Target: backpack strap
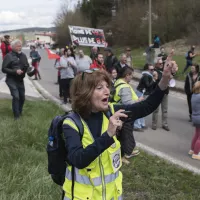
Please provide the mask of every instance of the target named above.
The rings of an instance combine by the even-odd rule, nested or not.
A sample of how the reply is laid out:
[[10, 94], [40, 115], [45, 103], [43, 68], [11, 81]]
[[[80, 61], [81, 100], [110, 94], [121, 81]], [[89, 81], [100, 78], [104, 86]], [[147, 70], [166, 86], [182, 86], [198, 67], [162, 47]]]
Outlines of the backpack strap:
[[114, 85], [115, 89], [119, 86], [127, 83], [121, 83], [117, 84], [115, 87]]
[[[114, 85], [115, 90], [117, 89], [116, 88], [120, 86], [121, 85], [126, 84], [127, 83], [121, 83], [117, 84], [115, 87]], [[114, 103], [119, 103], [121, 99], [118, 101]], [[115, 91], [115, 92], [116, 92], [117, 91]], [[114, 99], [114, 98], [113, 97], [113, 99]]]
[[[82, 123], [81, 118], [79, 114], [75, 112], [72, 112], [70, 113], [66, 115], [65, 114], [66, 118], [68, 118], [72, 119], [75, 124], [77, 127], [78, 128], [80, 137], [82, 138], [82, 137], [84, 133], [84, 128]], [[74, 194], [75, 178], [75, 168], [72, 164], [71, 174], [72, 178], [72, 182], [71, 191], [72, 200], [74, 200]]]
[[70, 113], [65, 117], [68, 118], [72, 119], [75, 124], [77, 127], [79, 131], [79, 135], [82, 137], [84, 132], [84, 128], [82, 123], [81, 118], [79, 114], [75, 112], [72, 112]]

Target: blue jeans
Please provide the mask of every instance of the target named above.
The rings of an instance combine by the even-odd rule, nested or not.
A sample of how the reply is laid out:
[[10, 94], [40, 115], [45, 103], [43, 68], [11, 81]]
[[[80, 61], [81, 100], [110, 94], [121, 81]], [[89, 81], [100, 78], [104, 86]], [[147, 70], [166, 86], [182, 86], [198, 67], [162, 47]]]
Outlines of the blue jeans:
[[10, 90], [10, 92], [13, 98], [12, 101], [12, 107], [13, 113], [15, 118], [18, 118], [21, 114], [22, 112], [25, 99], [25, 93], [24, 82], [17, 81], [13, 79], [8, 79], [7, 78], [6, 83], [8, 86]]
[[188, 67], [192, 66], [192, 60], [187, 60], [186, 65], [183, 72], [184, 73], [187, 71]]
[[[141, 118], [134, 121], [134, 128], [136, 129], [140, 129], [144, 127], [145, 127], [145, 118]], [[140, 91], [137, 90], [136, 93], [139, 98], [143, 95]]]

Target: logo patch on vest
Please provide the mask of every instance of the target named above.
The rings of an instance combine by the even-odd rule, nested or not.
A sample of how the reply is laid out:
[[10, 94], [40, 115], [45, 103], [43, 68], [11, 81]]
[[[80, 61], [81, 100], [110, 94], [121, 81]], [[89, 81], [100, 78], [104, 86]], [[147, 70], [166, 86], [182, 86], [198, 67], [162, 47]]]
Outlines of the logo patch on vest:
[[113, 157], [113, 167], [117, 169], [118, 167], [119, 169], [120, 163], [120, 154], [116, 153]]

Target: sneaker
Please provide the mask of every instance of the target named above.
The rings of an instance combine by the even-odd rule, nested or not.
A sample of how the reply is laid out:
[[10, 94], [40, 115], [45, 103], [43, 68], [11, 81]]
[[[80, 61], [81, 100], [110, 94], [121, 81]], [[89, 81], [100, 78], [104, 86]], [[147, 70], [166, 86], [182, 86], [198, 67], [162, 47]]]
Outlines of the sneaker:
[[129, 161], [124, 157], [122, 157], [122, 162], [127, 165], [131, 164], [130, 163], [130, 161]]
[[194, 153], [194, 151], [193, 150], [189, 150], [188, 154], [191, 155], [195, 154]]
[[192, 158], [196, 160], [200, 160], [200, 154], [194, 154], [193, 153]]
[[134, 149], [136, 150], [133, 150], [131, 155], [125, 155], [125, 158], [130, 159], [128, 158], [134, 157], [140, 154], [140, 151], [138, 149]]
[[170, 130], [168, 126], [162, 126], [163, 129], [167, 131], [171, 131]]
[[143, 132], [145, 131], [141, 128], [135, 128], [132, 130], [139, 132]]

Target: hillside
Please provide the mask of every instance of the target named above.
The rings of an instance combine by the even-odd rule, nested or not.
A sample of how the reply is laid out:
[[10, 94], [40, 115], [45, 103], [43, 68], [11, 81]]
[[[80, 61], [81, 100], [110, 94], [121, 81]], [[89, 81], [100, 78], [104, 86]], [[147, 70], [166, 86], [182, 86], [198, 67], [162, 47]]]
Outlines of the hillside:
[[55, 27], [43, 28], [45, 27], [33, 27], [29, 28], [25, 28], [12, 30], [0, 31], [0, 34], [3, 33], [1, 34], [5, 33], [20, 32], [39, 32], [44, 31], [45, 32], [50, 31], [54, 32], [55, 31]]

